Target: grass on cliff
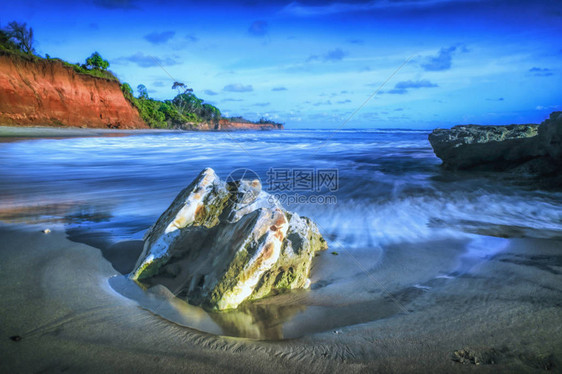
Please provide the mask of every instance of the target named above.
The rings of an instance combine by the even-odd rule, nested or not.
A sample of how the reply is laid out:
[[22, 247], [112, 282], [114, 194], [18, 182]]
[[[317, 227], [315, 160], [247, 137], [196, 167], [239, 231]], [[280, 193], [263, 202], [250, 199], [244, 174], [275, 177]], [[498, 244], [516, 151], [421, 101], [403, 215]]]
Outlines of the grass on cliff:
[[49, 58], [49, 57], [45, 60], [56, 61], [61, 62], [64, 66], [72, 68], [76, 73], [88, 75], [99, 78], [102, 78], [119, 82], [119, 80], [111, 71], [98, 69], [89, 69], [77, 63], [73, 64], [65, 61], [59, 58]]
[[111, 72], [106, 70], [94, 69], [89, 69], [77, 63], [76, 64], [70, 63], [59, 58], [52, 58], [48, 56], [44, 58], [43, 57], [32, 54], [25, 53], [16, 49], [10, 49], [5, 46], [0, 44], [0, 55], [3, 55], [18, 58], [23, 60], [32, 62], [47, 61], [55, 63], [61, 63], [62, 65], [72, 69], [77, 73], [119, 82], [118, 78]]

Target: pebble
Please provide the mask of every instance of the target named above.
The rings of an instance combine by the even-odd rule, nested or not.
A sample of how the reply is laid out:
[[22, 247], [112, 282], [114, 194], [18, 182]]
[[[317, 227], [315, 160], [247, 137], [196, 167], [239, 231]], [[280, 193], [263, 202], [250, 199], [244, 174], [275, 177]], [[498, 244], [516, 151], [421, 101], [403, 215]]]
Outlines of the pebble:
[[45, 234], [48, 234], [52, 231], [48, 228], [41, 231]]

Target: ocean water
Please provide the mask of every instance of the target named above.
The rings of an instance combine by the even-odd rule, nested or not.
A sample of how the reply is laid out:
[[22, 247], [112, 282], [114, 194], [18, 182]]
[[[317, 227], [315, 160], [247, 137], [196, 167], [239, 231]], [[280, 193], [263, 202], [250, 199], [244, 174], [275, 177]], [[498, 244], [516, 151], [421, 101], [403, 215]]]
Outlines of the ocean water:
[[[118, 271], [126, 272], [127, 265], [114, 259], [120, 243], [138, 243], [144, 232], [203, 168], [212, 167], [222, 179], [243, 170], [259, 177], [265, 190], [279, 195], [287, 209], [312, 218], [331, 246], [314, 267], [310, 291], [281, 296], [256, 308], [278, 308], [289, 303], [292, 307], [288, 312], [271, 311], [269, 320], [262, 311], [252, 311], [230, 318], [211, 316], [202, 325], [190, 321], [190, 313], [202, 314], [186, 304], [172, 309], [181, 317], [168, 317], [186, 325], [217, 333], [259, 338], [295, 337], [305, 332], [316, 332], [405, 312], [405, 302], [394, 302], [398, 291], [412, 295], [426, 291], [442, 280], [453, 278], [506, 248], [509, 238], [561, 239], [562, 235], [562, 194], [536, 190], [509, 176], [442, 171], [427, 139], [428, 130], [347, 130], [336, 132], [318, 130], [217, 133], [166, 132], [117, 137], [38, 139], [0, 143], [0, 222], [63, 225], [69, 239], [98, 247]], [[112, 280], [113, 286], [153, 311], [148, 300], [123, 279]], [[298, 179], [297, 175], [317, 175], [322, 172], [330, 174], [330, 184], [311, 186], [308, 179]], [[358, 303], [379, 311], [365, 315], [346, 314], [344, 305]], [[320, 316], [327, 322], [317, 326], [313, 322]], [[283, 181], [285, 189], [276, 188]]]

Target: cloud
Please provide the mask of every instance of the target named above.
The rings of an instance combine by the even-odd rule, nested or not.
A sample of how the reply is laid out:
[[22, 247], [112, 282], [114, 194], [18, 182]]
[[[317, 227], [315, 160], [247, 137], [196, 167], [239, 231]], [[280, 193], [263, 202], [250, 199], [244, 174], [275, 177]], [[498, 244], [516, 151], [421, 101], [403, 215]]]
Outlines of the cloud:
[[154, 87], [163, 87], [166, 85], [163, 82], [159, 81], [154, 81], [153, 84]]
[[347, 99], [346, 100], [338, 101], [337, 102], [338, 104], [342, 104], [351, 103], [351, 100]]
[[272, 88], [271, 92], [272, 91], [286, 91], [287, 89], [286, 87], [280, 86], [281, 87], [276, 87]]
[[551, 76], [553, 75], [553, 73], [550, 69], [546, 68], [533, 67], [527, 71], [532, 72], [534, 76], [538, 76], [542, 77]]
[[263, 102], [261, 103], [257, 103], [253, 104], [253, 106], [257, 106], [262, 107], [269, 106], [270, 104], [270, 102]]
[[94, 0], [93, 2], [96, 6], [108, 9], [137, 9], [139, 8], [135, 5], [136, 1], [134, 0]]
[[245, 85], [241, 84], [237, 83], [239, 84], [232, 84], [226, 85], [223, 89], [224, 91], [233, 92], [249, 92], [253, 91], [253, 86], [251, 85]]
[[448, 48], [442, 48], [436, 56], [430, 56], [426, 57], [425, 62], [421, 63], [421, 67], [426, 71], [442, 71], [447, 70], [451, 68], [452, 60], [452, 56], [453, 52], [458, 48], [453, 46]]
[[364, 40], [358, 39], [352, 39], [347, 41], [349, 42], [347, 43], [359, 45], [363, 45], [364, 44]]
[[118, 64], [131, 62], [136, 64], [141, 67], [167, 66], [176, 65], [180, 63], [169, 56], [163, 59], [149, 55], [146, 55], [142, 52], [137, 52], [136, 54], [129, 56], [121, 57], [113, 60], [112, 63]]
[[341, 61], [346, 55], [347, 57], [347, 52], [346, 52], [339, 48], [335, 48], [335, 49], [328, 51], [322, 55], [312, 55], [305, 61], [310, 62], [320, 60], [326, 62], [334, 62]]
[[439, 86], [427, 80], [422, 80], [414, 81], [408, 80], [410, 81], [403, 81], [396, 83], [394, 88], [385, 92], [391, 94], [404, 94], [408, 93], [408, 89], [428, 88], [437, 87]]
[[327, 4], [319, 1], [309, 5], [297, 1], [291, 2], [283, 8], [282, 13], [303, 17], [325, 16], [329, 15], [380, 10], [391, 9], [399, 9], [410, 10], [413, 8], [425, 8], [457, 3], [464, 3], [472, 1], [477, 2], [482, 0], [402, 0], [398, 1], [378, 0], [372, 0], [370, 1], [352, 1], [332, 2]]
[[186, 40], [192, 42], [198, 42], [199, 40], [199, 38], [193, 34], [187, 34], [185, 37]]
[[148, 41], [153, 44], [161, 44], [165, 43], [175, 36], [175, 32], [173, 31], [164, 31], [162, 32], [153, 32], [144, 36], [144, 38]]
[[437, 87], [439, 86], [427, 80], [422, 80], [414, 81], [408, 80], [410, 81], [404, 81], [398, 82], [395, 86], [395, 88], [406, 88], [404, 89], [411, 88], [416, 88], [433, 87]]
[[213, 96], [218, 95], [218, 93], [211, 90], [204, 90], [203, 92], [207, 95]]
[[259, 37], [265, 36], [268, 32], [268, 23], [265, 21], [261, 20], [257, 20], [252, 23], [248, 29], [249, 33], [254, 36]]
[[327, 61], [339, 61], [343, 59], [347, 54], [347, 53], [342, 50], [338, 48], [335, 49], [327, 52], [324, 56], [324, 60]]
[[486, 98], [486, 101], [504, 101], [504, 98], [502, 97], [498, 98]]
[[242, 99], [226, 98], [227, 99], [223, 99], [222, 102], [240, 102], [244, 100]]
[[558, 105], [544, 106], [540, 105], [536, 107], [536, 110], [551, 110], [556, 109], [560, 106]]
[[315, 106], [328, 105], [332, 105], [332, 102], [329, 100], [325, 100], [327, 101], [320, 101], [313, 104], [311, 105]]

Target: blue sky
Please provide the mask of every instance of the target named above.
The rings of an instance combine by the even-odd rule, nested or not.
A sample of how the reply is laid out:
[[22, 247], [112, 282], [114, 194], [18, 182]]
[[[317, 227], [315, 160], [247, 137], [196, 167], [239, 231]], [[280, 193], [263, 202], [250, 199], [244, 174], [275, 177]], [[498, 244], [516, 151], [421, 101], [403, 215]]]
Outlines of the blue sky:
[[[1, 27], [12, 20], [23, 21], [34, 28], [37, 52], [73, 62], [82, 62], [95, 50], [110, 62], [110, 68], [119, 78], [135, 87], [142, 82], [148, 87], [150, 96], [161, 99], [174, 97], [171, 87], [174, 80], [183, 81], [206, 101], [218, 106], [227, 115], [240, 115], [252, 119], [264, 117], [284, 122], [288, 128], [338, 128], [358, 109], [345, 126], [349, 128], [424, 128], [447, 127], [462, 123], [498, 124], [540, 122], [552, 111], [562, 109], [562, 2], [551, 0], [528, 1], [468, 0], [264, 1], [208, 1], [126, 0], [52, 1], [23, 0], [0, 4]], [[362, 106], [376, 92], [375, 96]]]

